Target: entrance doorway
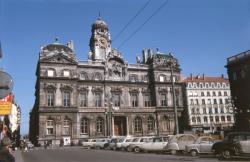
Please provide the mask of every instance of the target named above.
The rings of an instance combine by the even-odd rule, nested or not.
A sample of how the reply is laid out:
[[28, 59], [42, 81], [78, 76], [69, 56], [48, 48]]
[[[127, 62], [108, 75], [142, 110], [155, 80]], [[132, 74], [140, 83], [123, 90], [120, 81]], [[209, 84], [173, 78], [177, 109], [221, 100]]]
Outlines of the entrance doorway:
[[117, 136], [123, 136], [127, 135], [127, 128], [126, 117], [122, 116], [115, 116], [114, 119], [114, 135]]

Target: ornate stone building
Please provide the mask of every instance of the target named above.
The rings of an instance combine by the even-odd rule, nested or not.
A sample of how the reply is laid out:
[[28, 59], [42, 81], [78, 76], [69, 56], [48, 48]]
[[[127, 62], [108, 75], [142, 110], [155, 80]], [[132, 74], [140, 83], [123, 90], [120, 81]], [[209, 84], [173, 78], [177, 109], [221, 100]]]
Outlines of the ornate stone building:
[[205, 133], [209, 133], [221, 130], [232, 127], [234, 124], [234, 119], [233, 108], [230, 101], [231, 97], [230, 92], [230, 87], [228, 79], [225, 79], [224, 76], [218, 77], [211, 77], [203, 75], [202, 76], [196, 75], [198, 76], [194, 76], [190, 75], [192, 76], [186, 78], [184, 81], [186, 84], [186, 95], [189, 120], [189, 125], [191, 126], [192, 130], [197, 131], [195, 130], [201, 131]]
[[180, 81], [180, 68], [177, 59], [158, 51], [148, 50], [143, 50], [143, 55], [142, 60], [137, 56], [137, 64], [129, 64], [118, 50], [111, 48], [111, 38], [107, 24], [99, 17], [92, 25], [92, 33], [89, 44], [90, 48], [87, 61], [78, 61], [71, 41], [66, 46], [57, 42], [41, 47], [36, 74], [37, 78], [35, 94], [36, 98], [34, 106], [30, 114], [30, 138], [33, 142], [37, 142], [43, 144], [45, 140], [52, 142], [52, 144], [59, 145], [63, 138], [68, 138], [75, 143], [84, 138], [89, 138], [113, 136], [124, 136], [128, 135], [139, 136], [166, 134], [172, 134], [174, 130], [174, 115], [170, 74], [170, 67], [169, 62], [173, 63], [173, 76], [175, 84], [176, 98], [176, 103], [178, 107], [178, 115], [180, 116], [183, 109], [183, 85]]

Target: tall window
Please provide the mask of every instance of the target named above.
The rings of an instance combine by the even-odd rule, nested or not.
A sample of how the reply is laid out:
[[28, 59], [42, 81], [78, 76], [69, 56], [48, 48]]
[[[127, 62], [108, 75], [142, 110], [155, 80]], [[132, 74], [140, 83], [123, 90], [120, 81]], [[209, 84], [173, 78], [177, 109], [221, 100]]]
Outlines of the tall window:
[[79, 98], [80, 96], [80, 107], [86, 107], [87, 105], [87, 93], [85, 92], [81, 92]]
[[151, 105], [151, 99], [150, 94], [145, 94], [144, 97], [144, 106], [146, 107], [150, 107]]
[[202, 93], [201, 91], [201, 96], [205, 96], [203, 91]]
[[221, 99], [219, 99], [219, 104], [223, 104], [223, 100]]
[[215, 122], [218, 123], [219, 121], [219, 117], [217, 116], [215, 116]]
[[199, 100], [197, 98], [195, 101], [195, 105], [199, 105]]
[[207, 114], [206, 108], [203, 108], [203, 114]]
[[46, 134], [49, 135], [53, 135], [54, 125], [54, 124], [53, 120], [47, 120], [46, 125]]
[[218, 94], [218, 96], [222, 96], [221, 91], [219, 91]]
[[170, 122], [169, 118], [168, 118], [165, 116], [164, 115], [163, 122], [163, 131], [169, 131], [170, 129]]
[[154, 129], [154, 118], [150, 116], [147, 121], [148, 132], [149, 131], [153, 131]]
[[214, 104], [217, 104], [217, 100], [215, 98], [214, 100]]
[[190, 99], [190, 105], [194, 105], [194, 100], [192, 99]]
[[142, 130], [142, 121], [140, 117], [136, 117], [134, 123], [134, 131], [137, 132], [141, 132]]
[[205, 123], [209, 122], [208, 121], [207, 117], [206, 116], [203, 118], [204, 122]]
[[165, 94], [161, 94], [161, 106], [167, 106], [167, 95]]
[[120, 106], [120, 95], [118, 94], [114, 94], [113, 99], [114, 106], [116, 107]]
[[202, 99], [202, 105], [205, 105], [205, 99]]
[[213, 116], [210, 116], [210, 122], [213, 122]]
[[207, 95], [208, 96], [210, 96], [210, 92], [208, 90]]
[[225, 116], [221, 116], [221, 121], [224, 122], [225, 122]]
[[224, 96], [228, 96], [227, 91], [224, 91]]
[[101, 93], [95, 93], [95, 106], [97, 107], [101, 107]]
[[63, 127], [62, 131], [63, 135], [70, 135], [70, 121], [68, 120], [64, 120], [63, 123]]
[[88, 134], [89, 127], [89, 123], [88, 119], [84, 118], [81, 120], [80, 129], [81, 134]]
[[54, 106], [54, 91], [51, 90], [47, 92], [47, 106]]
[[68, 91], [64, 91], [63, 94], [63, 106], [67, 107], [70, 106], [70, 92]]
[[104, 127], [103, 123], [103, 119], [102, 118], [98, 118], [96, 122], [96, 127], [97, 131], [96, 129], [97, 133], [103, 133], [103, 125]]
[[216, 92], [215, 91], [212, 92], [214, 97], [215, 95], [216, 97]]
[[132, 104], [131, 102], [132, 106], [133, 107], [138, 107], [138, 95], [136, 93], [132, 93], [131, 96], [131, 100]]
[[230, 122], [231, 122], [231, 116], [227, 116], [227, 121]]

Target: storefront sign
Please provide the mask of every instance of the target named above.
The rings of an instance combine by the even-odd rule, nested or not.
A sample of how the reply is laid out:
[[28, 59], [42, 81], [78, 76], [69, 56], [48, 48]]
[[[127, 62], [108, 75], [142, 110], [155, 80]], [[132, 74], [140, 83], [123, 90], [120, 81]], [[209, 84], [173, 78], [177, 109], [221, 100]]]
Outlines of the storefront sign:
[[11, 95], [9, 95], [4, 98], [0, 100], [0, 115], [9, 115], [11, 113], [12, 103], [13, 96]]

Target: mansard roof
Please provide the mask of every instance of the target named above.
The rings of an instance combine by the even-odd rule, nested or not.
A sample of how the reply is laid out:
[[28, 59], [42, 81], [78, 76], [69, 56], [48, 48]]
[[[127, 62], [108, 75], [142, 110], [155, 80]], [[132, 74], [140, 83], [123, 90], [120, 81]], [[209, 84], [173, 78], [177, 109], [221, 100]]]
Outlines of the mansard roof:
[[225, 79], [224, 76], [219, 77], [211, 76], [206, 76], [202, 75], [204, 76], [196, 75], [198, 76], [192, 76], [188, 77], [182, 81], [185, 82], [222, 82], [229, 83], [229, 81], [226, 77]]

